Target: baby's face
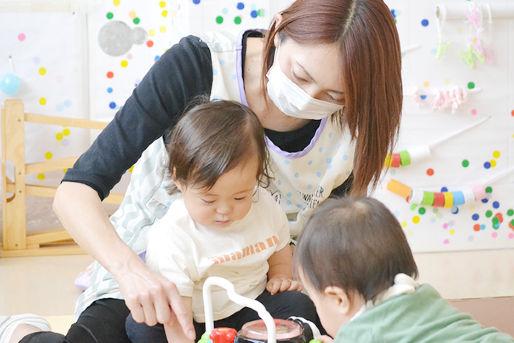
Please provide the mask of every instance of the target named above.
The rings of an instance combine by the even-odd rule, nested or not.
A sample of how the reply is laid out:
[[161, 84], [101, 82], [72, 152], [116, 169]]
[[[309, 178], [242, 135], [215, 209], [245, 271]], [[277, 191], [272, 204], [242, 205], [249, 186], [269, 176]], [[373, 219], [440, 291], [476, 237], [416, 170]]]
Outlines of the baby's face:
[[363, 304], [360, 298], [348, 298], [347, 293], [340, 288], [336, 287], [327, 287], [324, 291], [320, 292], [314, 288], [308, 279], [304, 275], [301, 271], [299, 275], [304, 289], [308, 294], [315, 305], [318, 315], [323, 326], [329, 335], [335, 338], [341, 326], [350, 321], [353, 316]]
[[191, 187], [183, 187], [177, 183], [177, 185], [181, 191], [183, 196], [185, 205], [190, 215], [195, 222], [207, 227], [215, 229], [222, 229], [228, 227], [234, 222], [243, 218], [248, 214], [252, 204], [252, 198], [257, 182], [257, 177], [258, 161], [256, 157], [248, 160], [244, 163], [238, 165], [221, 175], [211, 189]]

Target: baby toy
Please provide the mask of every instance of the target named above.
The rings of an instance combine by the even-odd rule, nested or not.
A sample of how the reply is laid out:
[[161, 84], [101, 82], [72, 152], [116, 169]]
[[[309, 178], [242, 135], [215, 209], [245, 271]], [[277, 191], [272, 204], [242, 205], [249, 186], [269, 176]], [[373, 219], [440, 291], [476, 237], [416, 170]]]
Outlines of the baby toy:
[[[301, 318], [292, 317], [288, 320], [278, 319], [273, 319], [269, 313], [261, 303], [255, 300], [242, 296], [235, 292], [233, 284], [224, 278], [218, 277], [210, 277], [206, 279], [203, 288], [203, 292], [206, 332], [199, 341], [199, 343], [258, 343], [265, 342], [274, 343], [278, 342], [289, 343], [322, 343], [318, 340], [312, 339], [314, 335], [319, 334], [316, 327], [312, 328], [309, 323]], [[256, 311], [261, 319], [247, 323], [243, 326], [239, 332], [232, 328], [214, 328], [211, 294], [209, 289], [214, 285], [224, 288], [227, 292], [229, 299], [237, 303], [251, 308]]]

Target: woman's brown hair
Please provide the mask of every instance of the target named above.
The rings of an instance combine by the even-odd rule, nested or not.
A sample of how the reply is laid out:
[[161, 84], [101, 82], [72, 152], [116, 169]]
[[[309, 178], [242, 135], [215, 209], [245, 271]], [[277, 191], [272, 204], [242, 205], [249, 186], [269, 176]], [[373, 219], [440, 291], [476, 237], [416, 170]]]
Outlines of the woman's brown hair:
[[341, 61], [345, 94], [344, 99], [345, 107], [343, 111], [335, 113], [332, 118], [343, 125], [348, 125], [352, 138], [356, 143], [354, 162], [352, 195], [365, 195], [369, 185], [376, 186], [381, 174], [387, 154], [391, 152], [398, 133], [402, 107], [401, 54], [399, 39], [393, 16], [385, 3], [381, 0], [298, 0], [281, 13], [283, 19], [279, 22], [273, 21], [265, 38], [265, 50], [262, 85], [265, 86], [265, 75], [273, 63], [275, 35], [279, 34], [282, 39], [291, 39], [300, 44], [339, 44], [342, 56]]
[[394, 215], [378, 200], [367, 197], [349, 197], [328, 199], [319, 207], [313, 213], [299, 237], [295, 251], [294, 260], [295, 271], [301, 273], [317, 291], [322, 292], [326, 287], [335, 286], [348, 291], [357, 291], [367, 300], [372, 300], [381, 292], [393, 285], [395, 276], [400, 272], [416, 278], [418, 274], [418, 270], [408, 243], [400, 224]]
[[[236, 102], [223, 100], [207, 102], [205, 98], [198, 98], [185, 112], [171, 132], [167, 146], [169, 157], [169, 171], [175, 180], [187, 186], [193, 185], [196, 187], [210, 189], [222, 174], [255, 156], [258, 158], [258, 168], [256, 178], [261, 185], [266, 185], [269, 179], [268, 163], [269, 159], [264, 136], [264, 131], [255, 113], [246, 106]], [[174, 184], [167, 190], [172, 194], [178, 190]]]

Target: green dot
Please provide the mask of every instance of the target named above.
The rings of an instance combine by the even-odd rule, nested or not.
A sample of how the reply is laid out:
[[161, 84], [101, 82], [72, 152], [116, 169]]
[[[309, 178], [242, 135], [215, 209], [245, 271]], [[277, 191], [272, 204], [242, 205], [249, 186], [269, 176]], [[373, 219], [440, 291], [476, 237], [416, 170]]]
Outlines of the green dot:
[[242, 20], [240, 16], [236, 16], [234, 19], [234, 23], [238, 25], [241, 24]]
[[412, 211], [416, 209], [418, 205], [416, 204], [411, 204], [410, 209]]
[[420, 207], [418, 210], [418, 212], [419, 214], [424, 215], [426, 213], [426, 209], [424, 207]]
[[140, 23], [140, 18], [137, 17], [133, 19], [133, 23], [137, 25], [138, 24]]
[[499, 218], [498, 217], [494, 217], [492, 220], [493, 225], [494, 224], [498, 224], [499, 222]]
[[264, 9], [259, 9], [258, 12], [258, 16], [263, 17], [264, 17], [265, 12]]
[[510, 226], [513, 227], [514, 227], [514, 220], [513, 218], [510, 222]]
[[112, 12], [108, 12], [106, 15], [107, 19], [112, 19], [114, 16]]
[[489, 186], [485, 188], [486, 193], [492, 193], [493, 190], [491, 186]]
[[221, 24], [222, 24], [224, 19], [223, 18], [222, 16], [217, 16], [216, 19], [216, 23]]
[[469, 161], [465, 159], [465, 160], [462, 161], [462, 166], [466, 168], [467, 167], [469, 166]]
[[514, 215], [514, 210], [513, 209], [509, 209], [508, 211], [507, 209], [507, 215], [510, 216]]
[[485, 214], [488, 218], [492, 216], [492, 214], [493, 214], [491, 210], [487, 210]]
[[470, 82], [469, 81], [467, 85], [468, 89], [469, 89], [471, 90], [475, 88], [475, 83], [471, 81]]

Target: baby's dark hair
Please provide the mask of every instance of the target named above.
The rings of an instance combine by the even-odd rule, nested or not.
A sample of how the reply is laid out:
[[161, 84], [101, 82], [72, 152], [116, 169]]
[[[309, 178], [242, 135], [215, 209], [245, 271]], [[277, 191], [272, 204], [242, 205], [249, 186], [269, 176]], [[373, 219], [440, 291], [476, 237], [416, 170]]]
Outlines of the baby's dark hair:
[[296, 274], [301, 273], [317, 291], [322, 292], [326, 287], [335, 286], [347, 291], [358, 291], [366, 300], [372, 300], [381, 292], [393, 285], [395, 274], [402, 273], [414, 277], [418, 277], [418, 270], [408, 243], [401, 226], [393, 214], [378, 200], [367, 197], [346, 197], [329, 199], [316, 209], [308, 221], [299, 238], [294, 257], [294, 267]]
[[[187, 186], [194, 185], [201, 188], [210, 189], [222, 174], [255, 156], [258, 158], [258, 168], [256, 177], [260, 185], [267, 185], [269, 178], [269, 159], [264, 136], [264, 130], [254, 112], [246, 106], [233, 101], [208, 101], [204, 98], [195, 99], [195, 103], [186, 110], [171, 132], [168, 140], [169, 164], [168, 170], [175, 180]], [[171, 193], [177, 192], [177, 187], [173, 185], [167, 190]]]

